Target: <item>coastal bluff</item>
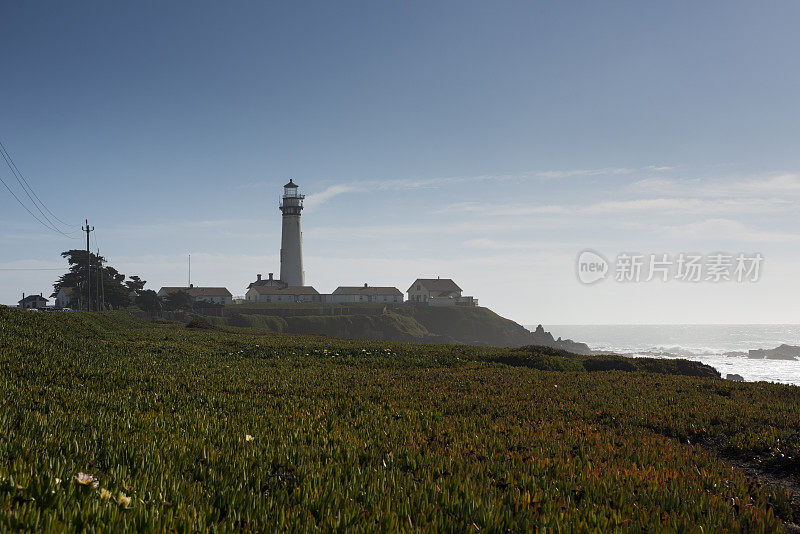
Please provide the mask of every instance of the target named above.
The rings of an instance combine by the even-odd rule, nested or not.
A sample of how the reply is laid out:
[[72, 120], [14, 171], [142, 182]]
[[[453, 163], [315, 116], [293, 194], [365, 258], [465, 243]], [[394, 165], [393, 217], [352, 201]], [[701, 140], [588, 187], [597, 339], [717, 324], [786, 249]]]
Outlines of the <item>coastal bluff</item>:
[[280, 333], [323, 335], [331, 337], [405, 342], [444, 343], [502, 347], [542, 346], [560, 349], [579, 354], [593, 354], [586, 344], [567, 339], [555, 338], [540, 325], [533, 331], [484, 307], [434, 307], [403, 304], [395, 306], [361, 308], [354, 306], [338, 309], [346, 313], [336, 313], [337, 308], [321, 308], [317, 309], [262, 306], [255, 307], [237, 306], [213, 310], [196, 310], [192, 317], [205, 319], [218, 326], [250, 327]]

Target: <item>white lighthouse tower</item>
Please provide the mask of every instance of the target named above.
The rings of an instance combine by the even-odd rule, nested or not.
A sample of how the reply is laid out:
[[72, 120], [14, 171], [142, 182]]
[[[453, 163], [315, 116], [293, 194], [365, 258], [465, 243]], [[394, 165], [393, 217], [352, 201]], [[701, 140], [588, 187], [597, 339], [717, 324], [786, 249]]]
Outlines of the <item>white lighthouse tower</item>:
[[289, 183], [284, 186], [284, 194], [279, 207], [282, 213], [282, 237], [280, 258], [281, 262], [280, 271], [280, 280], [290, 286], [305, 286], [302, 255], [302, 236], [300, 220], [303, 203], [304, 195], [299, 194], [298, 187], [291, 178]]

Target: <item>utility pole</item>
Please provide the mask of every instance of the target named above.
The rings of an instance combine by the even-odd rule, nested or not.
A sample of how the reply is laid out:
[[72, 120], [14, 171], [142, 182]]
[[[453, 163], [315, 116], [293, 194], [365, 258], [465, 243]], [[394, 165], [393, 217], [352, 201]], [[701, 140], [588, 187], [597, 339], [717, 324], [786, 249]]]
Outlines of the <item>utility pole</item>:
[[97, 255], [99, 262], [100, 266], [99, 271], [100, 269], [100, 293], [99, 302], [101, 303], [100, 310], [103, 311], [105, 310], [104, 291], [104, 273], [102, 260], [100, 254], [99, 247], [97, 251]]
[[88, 219], [86, 219], [85, 222], [86, 223], [85, 227], [82, 227], [82, 231], [86, 232], [86, 241], [87, 263], [87, 311], [91, 311], [91, 277], [90, 273], [91, 265], [91, 259], [89, 239], [90, 232], [94, 231], [94, 227], [90, 227], [88, 224]]

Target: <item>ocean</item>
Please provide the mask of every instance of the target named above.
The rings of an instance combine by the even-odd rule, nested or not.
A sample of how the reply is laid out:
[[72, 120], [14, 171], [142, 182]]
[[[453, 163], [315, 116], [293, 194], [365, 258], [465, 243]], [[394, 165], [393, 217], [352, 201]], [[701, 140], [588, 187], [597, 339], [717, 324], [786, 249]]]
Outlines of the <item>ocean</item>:
[[[800, 385], [800, 361], [750, 359], [745, 356], [750, 349], [770, 349], [782, 344], [800, 346], [800, 325], [548, 325], [544, 325], [545, 330], [551, 332], [553, 336], [586, 343], [591, 349], [635, 356], [662, 357], [680, 357], [705, 363], [717, 369], [724, 377], [728, 374], [738, 374], [748, 381], [766, 381]], [[536, 326], [526, 326], [532, 331]]]

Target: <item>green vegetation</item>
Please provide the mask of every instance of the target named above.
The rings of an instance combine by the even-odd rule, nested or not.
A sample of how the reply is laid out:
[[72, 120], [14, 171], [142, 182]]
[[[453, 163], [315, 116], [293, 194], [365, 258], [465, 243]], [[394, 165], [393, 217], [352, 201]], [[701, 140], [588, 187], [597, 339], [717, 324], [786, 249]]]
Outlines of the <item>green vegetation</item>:
[[411, 317], [388, 311], [377, 315], [303, 315], [282, 317], [258, 314], [233, 312], [225, 317], [206, 316], [194, 314], [193, 318], [199, 318], [220, 327], [229, 326], [256, 329], [272, 333], [287, 333], [363, 339], [403, 341], [416, 341], [428, 339], [432, 337], [426, 329]]
[[386, 307], [390, 308], [400, 306], [395, 303], [374, 303], [370, 302], [338, 303], [304, 302], [299, 303], [287, 302], [245, 302], [241, 304], [228, 304], [225, 308], [241, 311], [246, 313], [246, 310], [259, 309], [302, 309], [325, 310], [345, 308], [365, 308], [382, 309]]
[[464, 343], [486, 344], [500, 346], [517, 345], [513, 340], [519, 336], [530, 336], [529, 332], [513, 321], [503, 318], [487, 308], [479, 307], [451, 307], [409, 306], [405, 312], [429, 330], [450, 339], [457, 340]]
[[260, 328], [272, 332], [285, 332], [287, 328], [286, 321], [281, 317], [253, 314], [245, 314], [235, 313], [226, 318], [217, 318], [222, 324], [226, 324], [233, 326], [248, 328]]
[[[543, 332], [530, 332], [522, 326], [485, 308], [477, 307], [439, 307], [419, 306], [407, 303], [387, 305], [372, 303], [336, 304], [304, 303], [297, 304], [263, 303], [249, 303], [240, 305], [226, 306], [212, 322], [219, 326], [262, 328], [272, 332], [329, 336], [345, 338], [408, 342], [445, 343], [518, 347], [528, 345], [550, 346], [581, 353], [590, 353], [589, 348], [582, 344], [568, 341], [554, 340], [550, 334]], [[274, 310], [284, 318], [269, 315], [268, 310]], [[208, 313], [205, 309], [199, 308], [199, 312]], [[343, 311], [348, 315], [339, 315]]]
[[411, 318], [394, 313], [384, 313], [380, 315], [343, 315], [321, 316], [298, 316], [286, 318], [289, 332], [301, 334], [318, 334], [351, 338], [411, 340], [428, 336], [428, 331]]
[[122, 528], [155, 531], [318, 529], [395, 530], [570, 530], [775, 531], [794, 514], [784, 488], [757, 485], [702, 445], [714, 443], [715, 451], [787, 470], [799, 470], [800, 388], [762, 383], [734, 383], [715, 378], [712, 371], [696, 363], [577, 356], [560, 350], [529, 347], [514, 350], [472, 346], [389, 343], [267, 333], [259, 329], [217, 326], [206, 320], [200, 329], [167, 322], [146, 322], [122, 313], [30, 313], [0, 307], [0, 528], [36, 531], [118, 530]]

